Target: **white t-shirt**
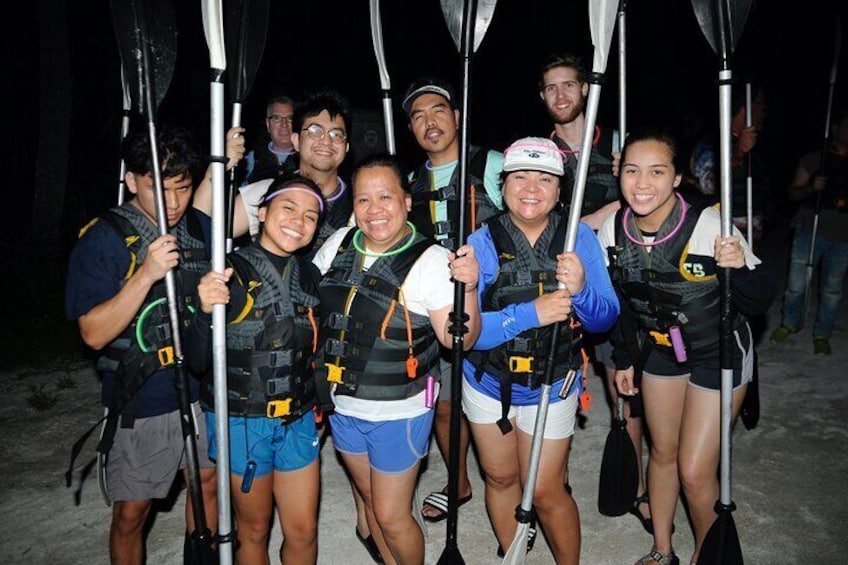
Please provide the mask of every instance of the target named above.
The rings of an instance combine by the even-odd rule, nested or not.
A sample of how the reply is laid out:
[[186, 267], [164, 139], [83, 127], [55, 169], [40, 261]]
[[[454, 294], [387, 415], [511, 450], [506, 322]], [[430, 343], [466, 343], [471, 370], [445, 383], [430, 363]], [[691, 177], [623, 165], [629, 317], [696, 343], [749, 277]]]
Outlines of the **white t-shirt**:
[[[714, 207], [707, 207], [702, 212], [689, 240], [688, 255], [714, 257], [715, 237], [721, 234], [721, 219], [719, 210]], [[615, 221], [617, 214], [610, 214], [603, 222], [598, 232], [598, 238], [604, 250], [615, 245]], [[739, 238], [745, 257], [746, 266], [751, 269], [760, 264], [761, 260], [754, 255], [743, 235], [738, 228], [732, 225], [732, 234]], [[607, 266], [609, 265], [609, 257], [605, 251], [604, 256]], [[649, 246], [645, 249], [650, 252], [651, 247]]]
[[[424, 251], [411, 268], [401, 288], [408, 310], [426, 316], [431, 311], [440, 310], [453, 304], [455, 284], [450, 280], [448, 250], [438, 245], [433, 245]], [[346, 395], [333, 396], [336, 413], [371, 421], [384, 421], [417, 417], [431, 410], [424, 405], [424, 391], [415, 396], [400, 400], [379, 401], [360, 399]], [[322, 275], [328, 271], [337, 253], [341, 241], [352, 228], [346, 227], [338, 230], [329, 237], [313, 258], [313, 262], [319, 269]], [[364, 269], [371, 266], [378, 258], [365, 256]]]

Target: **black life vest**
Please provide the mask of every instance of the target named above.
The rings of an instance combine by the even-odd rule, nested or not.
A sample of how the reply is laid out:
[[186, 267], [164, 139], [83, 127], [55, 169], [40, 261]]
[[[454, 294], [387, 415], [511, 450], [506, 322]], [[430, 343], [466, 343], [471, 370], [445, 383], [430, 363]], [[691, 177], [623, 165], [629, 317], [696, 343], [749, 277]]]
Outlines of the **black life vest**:
[[[482, 298], [482, 311], [499, 311], [508, 305], [529, 302], [543, 294], [557, 290], [556, 269], [556, 257], [564, 248], [567, 220], [558, 213], [552, 211], [548, 224], [532, 248], [523, 232], [513, 224], [507, 212], [490, 220], [487, 225], [498, 257], [499, 269], [497, 278], [486, 290]], [[467, 358], [475, 367], [478, 381], [485, 371], [499, 379], [502, 415], [497, 424], [505, 434], [513, 428], [506, 417], [511, 403], [511, 387], [512, 383], [531, 388], [539, 388], [545, 375], [553, 325], [523, 331], [511, 340], [489, 350], [468, 352]], [[582, 335], [578, 324], [560, 323], [557, 347], [554, 357], [553, 381], [564, 379], [570, 369], [577, 369], [583, 360], [580, 351]]]
[[[123, 427], [132, 428], [134, 420], [133, 399], [148, 377], [160, 369], [172, 367], [174, 362], [173, 345], [164, 278], [154, 284], [135, 317], [126, 329], [103, 349], [97, 363], [97, 369], [115, 373], [113, 393], [110, 400], [106, 431], [97, 449], [106, 454], [110, 448], [119, 416]], [[192, 321], [188, 311], [194, 308], [194, 291], [200, 279], [209, 269], [209, 258], [202, 230], [193, 209], [189, 209], [177, 225], [169, 231], [177, 238], [180, 256], [174, 279], [180, 320], [184, 327]], [[130, 258], [128, 271], [124, 276], [124, 285], [143, 264], [149, 245], [160, 236], [157, 227], [134, 206], [127, 204], [108, 211], [101, 216], [125, 241]], [[140, 322], [142, 327], [137, 331]]]
[[278, 156], [269, 149], [267, 143], [254, 150], [254, 168], [245, 180], [245, 185], [262, 180], [275, 178], [281, 176], [293, 174], [298, 169], [299, 161], [299, 155], [295, 152], [291, 154], [281, 163]]
[[[435, 242], [418, 234], [409, 248], [396, 255], [378, 258], [365, 272], [361, 267], [364, 257], [353, 247], [353, 238], [357, 230], [352, 228], [340, 244], [338, 252], [320, 285], [322, 322], [316, 366], [317, 386], [327, 393], [330, 383], [337, 384], [335, 393], [373, 400], [394, 400], [408, 398], [424, 390], [426, 379], [422, 378], [436, 371], [439, 361], [439, 344], [428, 317], [408, 310], [400, 289], [414, 263]], [[392, 249], [405, 245], [405, 239]]]
[[[427, 169], [426, 165], [422, 165], [416, 172], [411, 180], [412, 204], [410, 219], [421, 234], [434, 239], [448, 249], [454, 250], [456, 229], [459, 211], [456, 204], [459, 191], [459, 165], [457, 164], [447, 185], [436, 190], [432, 185], [432, 175]], [[467, 205], [467, 234], [473, 231], [492, 217], [501, 212], [487, 194], [484, 183], [485, 171], [488, 151], [479, 147], [472, 146], [469, 151], [468, 180], [469, 186], [466, 191]], [[447, 220], [437, 222], [431, 212], [431, 202], [447, 202]]]
[[[618, 180], [612, 175], [612, 161], [610, 157], [613, 150], [613, 130], [598, 127], [599, 135], [591, 150], [587, 176], [581, 212], [581, 217], [592, 213], [606, 205], [619, 199]], [[579, 155], [560, 138], [555, 134], [550, 137], [559, 148], [565, 151], [564, 166], [565, 173], [561, 185], [560, 200], [566, 205], [570, 204], [577, 171]]]
[[329, 236], [339, 229], [347, 226], [353, 211], [353, 205], [350, 187], [340, 178], [338, 180], [341, 192], [335, 200], [330, 201], [326, 201], [327, 211], [323, 218], [321, 223], [318, 228], [309, 249], [313, 255], [323, 244]]
[[[715, 358], [720, 342], [718, 323], [720, 316], [720, 292], [716, 266], [713, 256], [689, 256], [690, 239], [708, 201], [704, 199], [687, 205], [686, 216], [678, 232], [671, 240], [651, 247], [651, 251], [634, 243], [625, 235], [622, 221], [624, 208], [617, 212], [615, 218], [615, 246], [607, 248], [611, 279], [627, 301], [621, 306], [628, 306], [637, 316], [642, 348], [653, 348], [672, 358], [674, 355], [669, 335], [670, 327], [677, 326], [681, 331], [690, 362]], [[681, 204], [678, 202], [657, 233], [655, 239], [660, 239], [676, 228], [681, 216]], [[735, 311], [733, 326], [737, 329], [744, 324], [744, 316]], [[626, 229], [632, 234], [639, 233], [632, 216]]]
[[318, 303], [317, 288], [302, 277], [309, 267], [304, 259], [294, 256], [287, 261], [281, 274], [257, 243], [233, 252], [228, 259], [247, 297], [245, 307], [227, 327], [227, 340], [228, 404], [229, 414], [253, 417], [276, 417], [287, 423], [295, 420], [313, 408], [315, 396], [314, 381], [310, 364], [318, 327], [312, 313]]

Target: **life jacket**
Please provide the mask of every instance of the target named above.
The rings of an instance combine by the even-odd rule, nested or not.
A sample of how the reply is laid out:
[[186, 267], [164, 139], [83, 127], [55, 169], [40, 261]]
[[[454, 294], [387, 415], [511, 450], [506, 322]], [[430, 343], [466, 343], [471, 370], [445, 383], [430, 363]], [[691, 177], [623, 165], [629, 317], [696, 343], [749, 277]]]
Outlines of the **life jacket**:
[[[487, 223], [498, 258], [499, 266], [497, 278], [483, 293], [481, 311], [499, 311], [508, 305], [529, 302], [544, 294], [558, 290], [556, 275], [556, 257], [564, 248], [567, 220], [558, 213], [552, 213], [548, 224], [532, 248], [521, 230], [514, 225], [506, 212]], [[512, 383], [531, 388], [538, 388], [543, 382], [550, 350], [552, 325], [524, 331], [511, 340], [486, 351], [471, 350], [465, 357], [476, 367], [475, 377], [480, 380], [484, 371], [499, 379], [502, 413], [498, 425], [505, 434], [513, 428], [506, 417], [511, 403], [511, 387]], [[582, 336], [578, 324], [560, 323], [558, 327], [557, 348], [554, 354], [553, 381], [564, 379], [569, 371], [580, 367], [582, 360], [580, 351]]]
[[312, 243], [309, 249], [316, 252], [323, 244], [329, 236], [339, 229], [348, 225], [353, 209], [350, 187], [340, 178], [338, 180], [341, 188], [341, 192], [335, 200], [325, 202], [327, 206], [327, 211], [318, 228]]
[[[613, 129], [603, 129], [598, 126], [590, 155], [586, 184], [584, 191], [581, 213], [581, 217], [594, 212], [611, 202], [618, 200], [618, 183], [612, 172], [612, 161], [610, 157], [613, 150]], [[561, 185], [560, 200], [566, 205], [570, 204], [577, 172], [579, 155], [554, 133], [551, 138], [564, 153], [564, 174]]]
[[[689, 256], [690, 240], [703, 210], [709, 205], [707, 199], [700, 199], [693, 204], [687, 203], [686, 216], [673, 239], [651, 247], [651, 251], [632, 242], [624, 233], [625, 228], [632, 234], [639, 232], [631, 216], [628, 227], [622, 223], [624, 208], [617, 212], [615, 218], [615, 246], [607, 248], [612, 282], [619, 288], [637, 317], [642, 351], [653, 348], [673, 358], [674, 354], [669, 331], [675, 325], [681, 332], [690, 362], [714, 358], [721, 342], [716, 322], [720, 319], [720, 292], [716, 266], [713, 256]], [[682, 207], [678, 201], [656, 235], [657, 241], [672, 231], [680, 222]], [[741, 328], [745, 320], [740, 313], [734, 312], [733, 329]]]
[[[364, 257], [354, 247], [353, 238], [358, 230], [352, 229], [341, 242], [336, 256], [320, 284], [322, 323], [319, 342], [321, 346], [316, 359], [316, 383], [322, 394], [328, 393], [330, 383], [336, 384], [335, 393], [373, 400], [393, 400], [409, 398], [425, 389], [427, 376], [437, 369], [439, 361], [439, 344], [428, 317], [408, 310], [400, 288], [417, 259], [436, 242], [417, 234], [409, 248], [395, 255], [380, 257], [364, 272], [361, 267]], [[398, 249], [407, 242], [398, 243], [393, 249]]]
[[[449, 184], [436, 190], [432, 183], [432, 176], [424, 164], [418, 169], [411, 180], [412, 204], [410, 220], [424, 236], [436, 239], [438, 243], [451, 250], [455, 250], [455, 237], [459, 211], [456, 204], [459, 193], [459, 163], [451, 175]], [[472, 146], [469, 151], [467, 202], [466, 233], [470, 233], [491, 218], [501, 212], [487, 194], [484, 184], [485, 170], [488, 151], [479, 147]], [[434, 207], [430, 203], [447, 202], [447, 221], [435, 221]]]
[[262, 180], [275, 178], [279, 176], [292, 174], [298, 169], [299, 161], [299, 155], [295, 152], [288, 156], [286, 160], [281, 163], [277, 155], [271, 152], [267, 144], [257, 148], [254, 152], [254, 168], [245, 180], [245, 185]]
[[[173, 367], [175, 362], [165, 280], [163, 279], [153, 285], [133, 320], [126, 329], [103, 349], [97, 363], [97, 370], [115, 372], [113, 393], [108, 408], [107, 424], [98, 449], [102, 453], [109, 453], [119, 417], [123, 428], [132, 428], [134, 423], [133, 398], [148, 378], [158, 370]], [[176, 237], [179, 247], [179, 264], [174, 277], [178, 301], [177, 308], [183, 328], [190, 323], [189, 311], [194, 309], [194, 291], [200, 279], [209, 269], [209, 257], [200, 223], [190, 208], [177, 225], [169, 231]], [[126, 283], [143, 264], [150, 244], [159, 237], [158, 227], [132, 205], [127, 204], [107, 211], [101, 216], [124, 240], [130, 257], [129, 265], [122, 284]]]
[[280, 418], [283, 423], [294, 421], [314, 407], [315, 390], [310, 361], [315, 348], [318, 330], [313, 311], [318, 304], [317, 288], [301, 278], [308, 266], [304, 259], [292, 255], [281, 274], [257, 243], [233, 252], [228, 259], [240, 284], [246, 291], [246, 306], [227, 327], [227, 364], [228, 408], [230, 416], [241, 415], [252, 417], [265, 416], [271, 418]]

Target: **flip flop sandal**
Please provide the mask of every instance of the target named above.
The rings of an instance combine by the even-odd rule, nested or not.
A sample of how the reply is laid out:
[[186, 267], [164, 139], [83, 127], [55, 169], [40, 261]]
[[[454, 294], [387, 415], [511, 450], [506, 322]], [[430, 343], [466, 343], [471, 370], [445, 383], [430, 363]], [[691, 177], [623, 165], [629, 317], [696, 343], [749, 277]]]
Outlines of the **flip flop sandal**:
[[357, 538], [364, 546], [375, 563], [380, 564], [384, 564], [385, 562], [377, 545], [372, 535], [370, 533], [366, 538], [361, 534], [357, 527], [355, 527], [355, 533]]
[[673, 551], [669, 551], [668, 553], [664, 554], [656, 550], [652, 550], [651, 552], [638, 560], [634, 565], [647, 565], [653, 561], [657, 565], [679, 565], [679, 559]]
[[[424, 499], [423, 504], [431, 507], [439, 511], [439, 514], [432, 516], [427, 515], [422, 513], [422, 517], [427, 521], [433, 523], [439, 522], [447, 518], [448, 512], [448, 497], [446, 493], [442, 492], [432, 492]], [[458, 499], [457, 508], [458, 508], [470, 501], [473, 493]]]

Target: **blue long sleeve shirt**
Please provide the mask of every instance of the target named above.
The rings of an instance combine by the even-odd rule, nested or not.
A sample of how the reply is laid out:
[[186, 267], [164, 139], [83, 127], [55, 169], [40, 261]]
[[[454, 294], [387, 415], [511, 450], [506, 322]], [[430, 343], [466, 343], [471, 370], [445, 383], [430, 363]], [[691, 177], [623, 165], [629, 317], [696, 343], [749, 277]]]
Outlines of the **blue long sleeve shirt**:
[[[584, 269], [586, 282], [580, 292], [572, 295], [573, 308], [585, 331], [595, 333], [606, 332], [619, 316], [620, 306], [608, 274], [601, 246], [594, 232], [582, 222], [579, 226], [575, 247]], [[540, 326], [534, 302], [528, 302], [508, 305], [500, 311], [483, 311], [481, 334], [473, 347], [477, 350], [487, 350], [498, 346], [514, 338], [523, 332]], [[488, 228], [484, 226], [470, 235], [467, 242], [474, 247], [479, 266], [478, 294], [482, 305], [484, 292], [497, 280], [499, 263], [496, 250]], [[494, 398], [500, 399], [498, 379], [485, 372], [479, 383], [474, 376], [476, 368], [467, 359], [464, 363], [464, 376], [472, 387]], [[538, 403], [540, 388], [530, 389], [521, 385], [512, 384], [512, 403], [518, 406]], [[560, 401], [559, 396], [554, 394], [551, 402]]]

